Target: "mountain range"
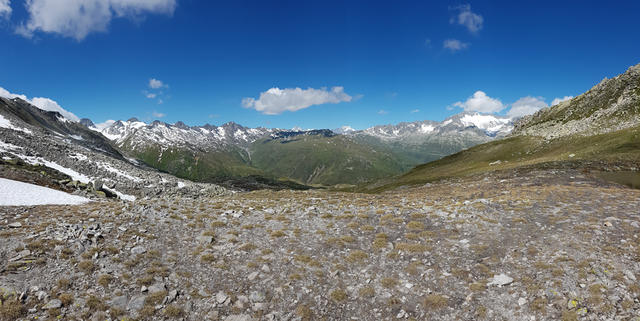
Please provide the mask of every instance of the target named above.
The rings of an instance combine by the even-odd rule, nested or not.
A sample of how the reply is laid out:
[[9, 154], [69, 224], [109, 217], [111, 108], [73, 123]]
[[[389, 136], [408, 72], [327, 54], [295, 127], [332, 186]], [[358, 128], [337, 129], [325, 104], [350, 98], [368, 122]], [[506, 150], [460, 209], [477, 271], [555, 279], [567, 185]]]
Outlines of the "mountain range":
[[250, 128], [231, 122], [220, 125], [188, 126], [181, 122], [170, 124], [158, 121], [148, 124], [133, 118], [126, 121], [117, 121], [107, 127], [98, 129], [87, 118], [81, 121], [91, 129], [102, 134], [121, 150], [153, 167], [190, 180], [216, 182], [230, 178], [255, 175], [289, 179], [304, 184], [328, 185], [343, 184], [356, 184], [401, 173], [414, 166], [508, 134], [513, 128], [511, 119], [496, 116], [465, 112], [449, 118], [441, 122], [425, 121], [376, 126], [363, 130], [318, 130]]
[[88, 118], [77, 122], [66, 119], [58, 112], [44, 111], [19, 98], [0, 98], [0, 155], [3, 163], [13, 162], [12, 175], [29, 176], [19, 171], [39, 173], [37, 167], [42, 165], [83, 184], [91, 184], [106, 193], [128, 195], [151, 195], [158, 192], [158, 186], [172, 185], [175, 193], [189, 182], [214, 183], [244, 188], [307, 188], [311, 186], [360, 186], [365, 190], [378, 190], [409, 184], [419, 184], [442, 178], [517, 167], [554, 163], [582, 166], [599, 164], [615, 164], [616, 168], [632, 168], [639, 156], [640, 92], [640, 64], [616, 77], [604, 80], [582, 95], [516, 120], [473, 112], [463, 112], [439, 122], [429, 120], [377, 126], [361, 130], [345, 127], [338, 129], [303, 129], [250, 128], [231, 122], [220, 125], [189, 126], [181, 122], [170, 124], [158, 121], [146, 123], [133, 118], [98, 128]]

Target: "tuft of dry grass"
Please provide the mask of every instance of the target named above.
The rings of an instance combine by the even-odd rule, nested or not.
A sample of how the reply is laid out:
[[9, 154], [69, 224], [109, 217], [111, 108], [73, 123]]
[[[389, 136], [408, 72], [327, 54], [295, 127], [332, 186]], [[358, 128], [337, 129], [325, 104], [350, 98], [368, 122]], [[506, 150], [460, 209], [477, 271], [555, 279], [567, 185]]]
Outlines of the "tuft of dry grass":
[[363, 298], [371, 298], [375, 296], [375, 291], [373, 287], [369, 286], [365, 286], [365, 287], [360, 288], [358, 292], [360, 297]]
[[335, 289], [330, 293], [330, 297], [334, 302], [339, 303], [346, 301], [348, 297], [345, 291], [341, 289]]
[[185, 311], [179, 306], [175, 304], [169, 304], [163, 311], [164, 316], [168, 318], [175, 319], [183, 317], [185, 315]]
[[113, 280], [113, 278], [111, 275], [107, 274], [103, 274], [98, 277], [97, 283], [104, 288], [107, 289], [109, 285]]
[[11, 321], [13, 320], [17, 320], [26, 315], [27, 309], [23, 304], [16, 300], [6, 300], [0, 304], [0, 320], [7, 320]]
[[303, 321], [310, 321], [314, 319], [314, 315], [311, 309], [305, 305], [301, 304], [297, 306], [296, 311], [296, 315]]
[[383, 287], [391, 289], [396, 287], [399, 283], [399, 281], [395, 278], [387, 277], [389, 278], [384, 278], [380, 281]]
[[92, 273], [95, 269], [95, 265], [93, 261], [89, 260], [84, 260], [79, 263], [78, 264], [78, 268], [83, 272], [87, 274]]
[[448, 304], [448, 299], [445, 297], [441, 295], [437, 294], [430, 294], [425, 297], [424, 302], [425, 307], [431, 310], [438, 310], [443, 308], [447, 306]]
[[61, 302], [63, 306], [67, 307], [71, 305], [74, 301], [74, 297], [73, 294], [69, 293], [63, 293], [59, 295], [58, 294], [58, 298]]
[[360, 250], [354, 250], [349, 253], [349, 255], [344, 259], [348, 262], [351, 263], [355, 263], [362, 264], [369, 256], [364, 251]]

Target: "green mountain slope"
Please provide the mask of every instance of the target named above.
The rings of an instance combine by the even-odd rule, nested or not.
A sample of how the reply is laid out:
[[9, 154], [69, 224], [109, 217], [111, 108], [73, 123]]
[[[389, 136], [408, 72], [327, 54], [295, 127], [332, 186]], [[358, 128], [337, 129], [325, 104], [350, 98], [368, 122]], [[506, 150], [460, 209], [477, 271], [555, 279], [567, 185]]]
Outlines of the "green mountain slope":
[[299, 136], [280, 138], [267, 138], [254, 142], [251, 147], [251, 165], [272, 175], [291, 178], [303, 183], [310, 184], [332, 185], [337, 184], [355, 184], [398, 174], [411, 167], [408, 162], [399, 158], [389, 151], [380, 147], [375, 147], [357, 142], [347, 136], [337, 135], [299, 135]]
[[355, 184], [399, 174], [411, 168], [410, 162], [402, 160], [380, 147], [374, 147], [354, 141], [346, 136], [336, 135], [326, 130], [307, 133], [265, 138], [256, 141], [246, 150], [238, 147], [230, 146], [220, 150], [207, 152], [186, 148], [172, 147], [164, 148], [157, 144], [134, 146], [131, 141], [125, 140], [120, 147], [147, 165], [183, 178], [195, 181], [212, 182], [221, 182], [233, 180], [243, 182], [250, 176], [252, 181], [259, 176], [262, 183], [271, 181], [278, 185], [291, 179], [302, 184], [324, 185], [347, 184]]
[[465, 176], [489, 171], [509, 169], [525, 166], [569, 166], [587, 168], [604, 168], [615, 166], [633, 169], [640, 167], [640, 65], [636, 65], [618, 77], [601, 82], [586, 93], [571, 100], [541, 111], [520, 121], [513, 132], [509, 137], [483, 144], [414, 168], [405, 174], [362, 187], [366, 191], [379, 191], [396, 188], [400, 186], [422, 184], [444, 178]]

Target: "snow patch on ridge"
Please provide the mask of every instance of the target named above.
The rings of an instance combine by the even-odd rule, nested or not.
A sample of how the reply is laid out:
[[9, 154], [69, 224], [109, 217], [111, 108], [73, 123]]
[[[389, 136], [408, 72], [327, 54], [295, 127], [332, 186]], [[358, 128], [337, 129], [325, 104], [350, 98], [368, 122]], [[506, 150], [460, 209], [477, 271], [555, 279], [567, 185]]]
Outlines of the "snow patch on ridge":
[[498, 118], [494, 116], [490, 115], [472, 114], [474, 115], [468, 114], [463, 116], [460, 120], [464, 126], [474, 126], [478, 128], [486, 131], [490, 133], [494, 133], [506, 130], [505, 126], [510, 123], [511, 120], [506, 118]]
[[0, 206], [21, 206], [44, 205], [76, 205], [90, 202], [89, 199], [44, 187], [2, 178], [0, 178], [0, 202]]
[[25, 128], [17, 127], [11, 124], [11, 122], [7, 119], [0, 115], [0, 127], [14, 130], [23, 132], [28, 134], [32, 134], [33, 133], [29, 130]]

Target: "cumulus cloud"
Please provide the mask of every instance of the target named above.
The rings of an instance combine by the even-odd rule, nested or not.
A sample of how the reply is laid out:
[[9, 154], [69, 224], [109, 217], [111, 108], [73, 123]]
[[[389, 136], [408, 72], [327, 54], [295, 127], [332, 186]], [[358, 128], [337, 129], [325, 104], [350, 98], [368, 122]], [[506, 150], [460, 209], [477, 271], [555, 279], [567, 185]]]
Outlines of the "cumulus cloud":
[[461, 25], [465, 27], [472, 33], [477, 33], [481, 28], [482, 30], [484, 20], [482, 16], [471, 11], [471, 6], [468, 4], [450, 8], [453, 10], [457, 11], [457, 15], [450, 18], [450, 24], [457, 24]]
[[27, 21], [22, 23], [17, 29], [17, 33], [30, 38], [37, 31], [48, 33], [54, 33], [81, 41], [89, 34], [95, 32], [106, 32], [112, 19], [117, 18], [138, 18], [147, 13], [172, 15], [176, 6], [176, 0], [26, 0], [25, 4], [29, 17]]
[[543, 108], [549, 107], [542, 97], [537, 97], [527, 96], [519, 99], [511, 105], [511, 107], [507, 113], [507, 116], [511, 118], [516, 118], [532, 114]]
[[0, 0], [0, 18], [2, 18], [9, 19], [9, 18], [11, 15], [12, 11], [11, 4], [10, 0]]
[[411, 113], [416, 113], [420, 112], [420, 109], [415, 109], [411, 111], [409, 112]]
[[473, 95], [463, 102], [459, 101], [454, 103], [453, 106], [461, 108], [466, 111], [474, 111], [486, 113], [495, 113], [500, 111], [505, 108], [504, 104], [498, 99], [492, 98], [488, 96], [482, 91], [476, 91]]
[[379, 115], [383, 115], [388, 114], [388, 111], [381, 109], [377, 112]]
[[343, 87], [337, 86], [329, 90], [326, 88], [317, 89], [311, 88], [306, 89], [296, 88], [288, 88], [282, 89], [275, 87], [261, 93], [258, 99], [248, 97], [242, 99], [242, 106], [246, 108], [252, 108], [264, 114], [273, 115], [280, 114], [285, 111], [289, 111], [294, 112], [314, 105], [318, 105], [330, 103], [350, 102], [353, 98], [345, 92]]
[[109, 119], [111, 120], [106, 120], [105, 122], [99, 123], [94, 124], [94, 125], [98, 130], [102, 130], [112, 125], [117, 121]]
[[443, 43], [443, 48], [448, 49], [452, 52], [454, 52], [468, 48], [469, 44], [456, 39], [445, 39]]
[[166, 116], [166, 114], [164, 113], [159, 112], [155, 111], [151, 113], [154, 118], [162, 118]]
[[552, 100], [551, 106], [553, 106], [565, 101], [569, 100], [574, 98], [574, 96], [565, 96], [562, 98], [556, 98]]
[[168, 86], [160, 80], [153, 78], [152, 77], [149, 81], [149, 85], [148, 83], [149, 88], [154, 89], [167, 88]]
[[147, 85], [149, 89], [142, 91], [146, 98], [151, 99], [157, 99], [157, 104], [163, 104], [164, 100], [163, 99], [169, 97], [164, 93], [163, 89], [168, 89], [169, 85], [160, 80], [154, 78], [150, 78]]
[[26, 101], [42, 110], [59, 112], [62, 116], [69, 120], [76, 122], [80, 120], [76, 115], [64, 109], [55, 101], [51, 99], [42, 97], [35, 97], [29, 100], [26, 95], [18, 94], [14, 94], [5, 89], [0, 86], [0, 97], [8, 98], [11, 99], [15, 98], [19, 98]]

